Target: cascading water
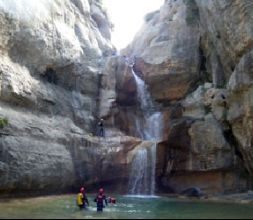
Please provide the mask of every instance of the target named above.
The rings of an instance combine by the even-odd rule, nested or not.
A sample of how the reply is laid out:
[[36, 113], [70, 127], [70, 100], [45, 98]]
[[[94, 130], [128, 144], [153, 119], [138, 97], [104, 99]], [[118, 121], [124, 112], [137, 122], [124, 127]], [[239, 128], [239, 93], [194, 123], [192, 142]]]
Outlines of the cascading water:
[[139, 195], [145, 193], [144, 191], [147, 189], [148, 185], [148, 176], [149, 178], [148, 171], [148, 152], [146, 148], [142, 148], [136, 153], [135, 158], [132, 164], [132, 170], [130, 176], [130, 194], [137, 194]]
[[137, 90], [138, 98], [143, 115], [143, 120], [137, 117], [135, 120], [136, 130], [141, 138], [145, 140], [153, 142], [152, 146], [148, 148], [140, 148], [137, 152], [133, 160], [132, 165], [131, 172], [130, 176], [129, 189], [130, 194], [135, 195], [154, 195], [156, 186], [156, 163], [157, 143], [161, 138], [162, 122], [161, 118], [162, 116], [160, 112], [153, 111], [155, 106], [152, 100], [146, 84], [141, 78], [137, 76], [133, 69], [132, 71], [137, 85]]
[[145, 83], [140, 77], [136, 75], [133, 69], [132, 68], [132, 72], [134, 76], [137, 86], [137, 90], [138, 100], [139, 100], [141, 105], [141, 109], [145, 112], [145, 110], [148, 111], [153, 108], [153, 104], [150, 93], [148, 91], [147, 85]]

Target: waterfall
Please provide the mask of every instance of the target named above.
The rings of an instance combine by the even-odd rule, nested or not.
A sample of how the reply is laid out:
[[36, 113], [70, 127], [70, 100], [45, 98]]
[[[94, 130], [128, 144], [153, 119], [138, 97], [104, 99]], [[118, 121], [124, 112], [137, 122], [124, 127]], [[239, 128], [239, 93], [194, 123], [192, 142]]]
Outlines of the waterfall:
[[156, 186], [156, 162], [157, 146], [157, 142], [161, 139], [162, 123], [162, 116], [161, 112], [154, 111], [155, 107], [154, 102], [153, 102], [147, 86], [143, 80], [138, 76], [136, 74], [132, 68], [132, 72], [136, 82], [137, 86], [137, 94], [143, 116], [144, 121], [137, 117], [135, 120], [136, 130], [142, 139], [153, 142], [152, 146], [148, 148], [140, 148], [137, 152], [133, 159], [130, 176], [129, 186], [129, 190], [130, 194], [135, 195], [154, 195]]
[[148, 184], [148, 152], [146, 148], [141, 148], [136, 154], [132, 164], [132, 168], [130, 176], [130, 194], [138, 194], [138, 195], [142, 194], [146, 194], [145, 191], [147, 190]]
[[147, 85], [145, 83], [141, 78], [136, 75], [133, 69], [132, 68], [132, 72], [134, 76], [137, 86], [137, 91], [138, 99], [141, 103], [141, 108], [143, 111], [152, 109], [153, 108], [153, 104], [150, 93], [148, 91]]
[[152, 195], [156, 194], [155, 193], [156, 185], [156, 161], [157, 147], [157, 143], [156, 143], [152, 146], [151, 151], [151, 183], [150, 187], [151, 189], [149, 194]]

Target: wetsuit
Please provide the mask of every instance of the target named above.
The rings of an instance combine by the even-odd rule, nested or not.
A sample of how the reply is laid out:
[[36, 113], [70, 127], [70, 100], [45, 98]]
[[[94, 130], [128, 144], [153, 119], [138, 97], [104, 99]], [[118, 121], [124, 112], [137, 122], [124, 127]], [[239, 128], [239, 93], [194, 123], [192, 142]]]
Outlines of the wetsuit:
[[78, 206], [79, 206], [80, 209], [83, 209], [84, 207], [83, 198], [84, 200], [83, 195], [82, 193], [78, 193], [76, 201]]
[[104, 129], [104, 124], [101, 120], [98, 125], [99, 125], [99, 135], [100, 137], [104, 137], [105, 136]]
[[86, 208], [86, 205], [89, 206], [89, 202], [87, 197], [86, 194], [83, 194], [83, 200], [84, 208]]
[[82, 193], [79, 193], [77, 196], [77, 205], [78, 205], [80, 209], [85, 209], [86, 207], [86, 203], [89, 207], [89, 202], [86, 195]]
[[107, 199], [105, 195], [100, 194], [100, 195], [97, 196], [95, 200], [95, 201], [97, 204], [97, 211], [99, 212], [103, 212], [103, 208], [105, 208], [104, 203], [104, 201], [107, 207], [108, 203]]

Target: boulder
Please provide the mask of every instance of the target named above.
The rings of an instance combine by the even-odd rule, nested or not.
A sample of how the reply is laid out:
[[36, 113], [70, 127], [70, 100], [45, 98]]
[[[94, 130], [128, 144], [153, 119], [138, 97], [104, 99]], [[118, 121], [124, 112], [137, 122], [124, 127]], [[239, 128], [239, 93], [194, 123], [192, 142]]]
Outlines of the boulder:
[[146, 19], [146, 22], [129, 47], [121, 52], [130, 57], [136, 57], [135, 67], [135, 71], [141, 75], [149, 87], [152, 97], [156, 100], [163, 102], [181, 99], [186, 95], [198, 79], [199, 63], [199, 39], [200, 37], [198, 29], [198, 15], [195, 4], [190, 5], [185, 1], [182, 0], [178, 1], [166, 1], [164, 5], [159, 12], [153, 13], [149, 19]]

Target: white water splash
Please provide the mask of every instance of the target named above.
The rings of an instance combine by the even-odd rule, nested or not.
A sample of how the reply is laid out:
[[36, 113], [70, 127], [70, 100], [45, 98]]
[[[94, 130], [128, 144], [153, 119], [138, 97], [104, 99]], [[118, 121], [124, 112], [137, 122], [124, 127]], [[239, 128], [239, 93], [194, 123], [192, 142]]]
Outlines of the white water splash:
[[155, 175], [156, 177], [156, 153], [157, 145], [155, 142], [151, 147], [147, 148], [140, 148], [137, 152], [133, 160], [131, 170], [129, 186], [129, 193], [132, 195], [154, 195], [156, 186]]
[[144, 194], [148, 186], [148, 152], [146, 148], [141, 148], [136, 154], [134, 159], [132, 163], [132, 168], [130, 176], [130, 194], [135, 194], [139, 195]]

